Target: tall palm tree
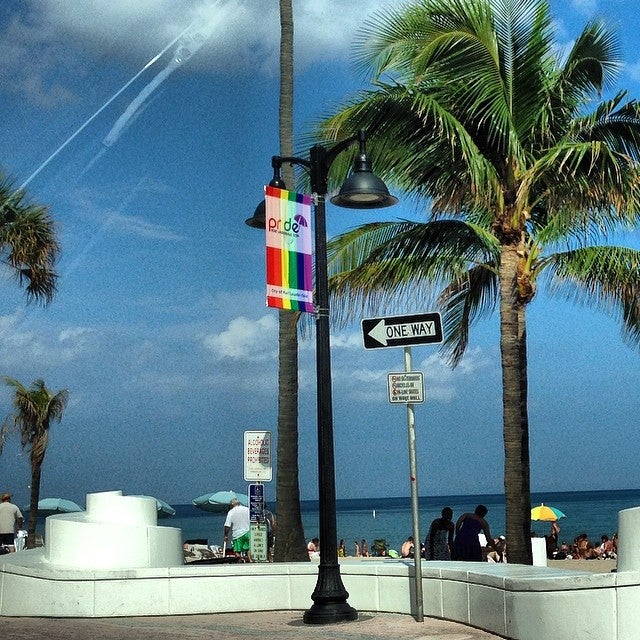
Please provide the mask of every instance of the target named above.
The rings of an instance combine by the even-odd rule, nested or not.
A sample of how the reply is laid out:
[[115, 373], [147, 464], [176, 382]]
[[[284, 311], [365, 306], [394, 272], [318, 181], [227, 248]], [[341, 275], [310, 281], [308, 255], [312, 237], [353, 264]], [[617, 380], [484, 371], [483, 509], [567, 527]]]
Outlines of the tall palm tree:
[[[306, 550], [300, 503], [298, 452], [298, 325], [299, 313], [287, 310], [279, 310], [278, 315], [279, 332], [278, 369], [278, 425], [276, 491], [277, 531], [274, 554], [274, 561], [309, 561]], [[280, 56], [279, 137], [281, 156], [293, 156], [293, 39], [294, 29], [292, 0], [280, 0], [280, 23], [281, 27]], [[282, 168], [285, 185], [295, 185], [293, 167], [287, 166]]]
[[13, 399], [14, 414], [8, 418], [2, 428], [3, 432], [12, 427], [20, 432], [22, 448], [28, 450], [30, 454], [31, 474], [30, 509], [28, 524], [27, 548], [34, 548], [40, 488], [42, 466], [47, 449], [49, 430], [52, 421], [60, 422], [68, 401], [69, 393], [66, 389], [59, 391], [55, 394], [46, 387], [44, 381], [40, 379], [33, 381], [32, 385], [28, 388], [18, 381], [9, 377], [3, 377], [4, 382], [14, 390]]
[[375, 88], [359, 93], [320, 127], [322, 137], [335, 141], [364, 126], [373, 134], [368, 144], [376, 161], [376, 172], [431, 208], [426, 223], [382, 223], [364, 226], [331, 242], [332, 285], [339, 300], [362, 310], [426, 299], [441, 286], [448, 352], [454, 363], [465, 349], [470, 321], [499, 306], [505, 464], [506, 529], [511, 562], [531, 563], [530, 526], [529, 431], [527, 404], [526, 309], [542, 276], [546, 275], [553, 291], [618, 310], [629, 337], [636, 342], [640, 336], [638, 293], [640, 254], [629, 248], [596, 245], [618, 230], [637, 227], [640, 198], [640, 107], [623, 93], [601, 102], [601, 92], [612, 84], [620, 64], [615, 38], [602, 21], [590, 21], [564, 57], [555, 46], [549, 4], [544, 0], [422, 0], [416, 4], [380, 13], [366, 25], [358, 42], [358, 62], [371, 73]]
[[3, 261], [16, 276], [20, 285], [25, 287], [28, 299], [46, 304], [50, 302], [55, 294], [57, 277], [54, 268], [59, 249], [59, 245], [56, 238], [54, 225], [45, 206], [26, 204], [24, 191], [13, 189], [5, 179], [0, 182], [0, 255]]

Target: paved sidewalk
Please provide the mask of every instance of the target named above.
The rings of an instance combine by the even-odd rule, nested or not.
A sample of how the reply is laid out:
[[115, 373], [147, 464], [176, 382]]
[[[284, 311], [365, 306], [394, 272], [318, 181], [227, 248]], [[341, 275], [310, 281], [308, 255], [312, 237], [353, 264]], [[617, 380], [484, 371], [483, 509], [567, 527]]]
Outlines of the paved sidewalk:
[[82, 618], [14, 618], [0, 617], [0, 637], [4, 640], [31, 640], [41, 638], [51, 640], [199, 640], [205, 639], [234, 640], [253, 638], [261, 640], [383, 640], [399, 638], [406, 640], [490, 640], [500, 638], [495, 635], [456, 623], [429, 618], [418, 624], [412, 616], [395, 614], [361, 613], [357, 621], [328, 625], [307, 625], [302, 622], [302, 612], [283, 611], [277, 612], [235, 613], [177, 616], [90, 619]]

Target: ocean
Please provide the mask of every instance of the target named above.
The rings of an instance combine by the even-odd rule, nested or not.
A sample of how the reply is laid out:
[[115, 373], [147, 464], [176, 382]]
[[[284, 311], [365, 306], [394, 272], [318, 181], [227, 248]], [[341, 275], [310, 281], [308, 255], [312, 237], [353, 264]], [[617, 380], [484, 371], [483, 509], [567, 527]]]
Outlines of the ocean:
[[[592, 542], [599, 542], [602, 533], [611, 537], [618, 527], [618, 512], [623, 509], [640, 506], [640, 490], [532, 493], [532, 506], [543, 503], [560, 509], [566, 516], [559, 521], [561, 529], [559, 542], [571, 542], [579, 533], [587, 533]], [[337, 499], [337, 538], [345, 540], [348, 554], [354, 555], [354, 542], [366, 539], [370, 546], [374, 539], [384, 538], [390, 548], [399, 550], [403, 542], [413, 531], [410, 496], [390, 498]], [[487, 520], [494, 537], [505, 533], [505, 509], [504, 496], [500, 494], [480, 494], [421, 497], [419, 501], [420, 534], [423, 541], [431, 521], [438, 516], [445, 505], [454, 509], [454, 522], [462, 513], [474, 510], [477, 504], [485, 504], [488, 509]], [[160, 525], [182, 528], [182, 539], [207, 539], [210, 545], [222, 545], [224, 515], [205, 512], [187, 503], [187, 505], [174, 505], [176, 516], [158, 520]], [[306, 540], [319, 536], [317, 501], [303, 501], [301, 505]], [[538, 535], [546, 535], [550, 529], [549, 522], [532, 522], [532, 529]]]

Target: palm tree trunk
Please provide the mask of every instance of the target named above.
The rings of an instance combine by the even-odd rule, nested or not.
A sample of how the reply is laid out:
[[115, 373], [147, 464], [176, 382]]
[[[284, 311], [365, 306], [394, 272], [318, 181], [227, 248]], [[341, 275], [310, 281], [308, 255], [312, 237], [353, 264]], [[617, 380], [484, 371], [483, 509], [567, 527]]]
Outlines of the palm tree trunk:
[[[298, 346], [297, 325], [299, 314], [284, 310], [278, 314], [279, 330], [278, 417], [278, 426], [276, 496], [277, 527], [274, 555], [274, 561], [308, 561], [300, 505], [298, 457]], [[281, 27], [280, 60], [279, 133], [281, 156], [293, 156], [293, 21], [292, 0], [280, 0], [280, 21]], [[289, 187], [294, 185], [293, 167], [285, 166], [283, 170], [283, 179]]]
[[276, 488], [278, 517], [274, 557], [274, 561], [308, 561], [301, 515], [298, 464], [298, 341], [297, 330], [298, 314], [287, 311], [279, 311], [279, 370], [278, 383], [279, 393], [278, 416], [278, 451]]
[[502, 246], [500, 270], [500, 336], [503, 394], [503, 432], [505, 457], [504, 480], [506, 507], [506, 534], [509, 563], [532, 564], [530, 533], [530, 470], [527, 400], [526, 357], [526, 337], [524, 317], [524, 305], [519, 303], [517, 293], [517, 245], [509, 244]]
[[41, 476], [41, 471], [43, 458], [31, 456], [31, 476], [30, 499], [30, 507], [27, 531], [28, 534], [26, 542], [26, 548], [31, 549], [35, 548], [36, 530], [38, 515], [38, 506], [40, 490]]

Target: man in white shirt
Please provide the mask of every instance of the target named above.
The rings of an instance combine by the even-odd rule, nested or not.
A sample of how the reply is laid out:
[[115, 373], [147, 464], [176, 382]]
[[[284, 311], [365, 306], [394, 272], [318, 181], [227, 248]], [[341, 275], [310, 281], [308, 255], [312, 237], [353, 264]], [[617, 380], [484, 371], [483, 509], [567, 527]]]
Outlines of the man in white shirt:
[[249, 508], [243, 505], [235, 498], [230, 501], [231, 506], [224, 524], [224, 540], [226, 545], [229, 540], [229, 532], [232, 531], [233, 548], [237, 558], [241, 558], [245, 555], [248, 562], [252, 562], [250, 551], [250, 512]]
[[11, 495], [8, 493], [3, 493], [0, 497], [0, 544], [6, 547], [11, 551], [15, 551], [14, 542], [16, 528], [16, 524], [18, 529], [22, 528], [23, 521], [23, 517], [21, 512], [17, 506], [11, 503]]

